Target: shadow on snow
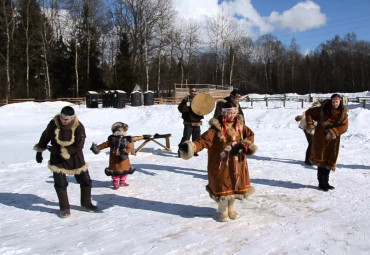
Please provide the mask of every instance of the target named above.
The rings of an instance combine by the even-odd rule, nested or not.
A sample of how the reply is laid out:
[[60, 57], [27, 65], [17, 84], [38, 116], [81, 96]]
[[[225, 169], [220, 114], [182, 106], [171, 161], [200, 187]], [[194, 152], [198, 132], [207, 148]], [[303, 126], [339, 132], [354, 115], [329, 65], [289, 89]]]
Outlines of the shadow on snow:
[[104, 210], [109, 208], [113, 205], [134, 209], [142, 210], [151, 211], [168, 214], [177, 215], [186, 218], [203, 217], [208, 218], [214, 216], [216, 213], [216, 209], [209, 207], [201, 207], [190, 205], [179, 204], [163, 202], [159, 201], [148, 200], [132, 197], [127, 197], [114, 194], [102, 194], [100, 195], [94, 195], [93, 197], [95, 201], [98, 201], [99, 207], [100, 210]]
[[[168, 214], [177, 215], [186, 218], [202, 217], [207, 218], [214, 216], [216, 213], [216, 209], [208, 207], [201, 207], [190, 205], [176, 204], [157, 201], [147, 200], [131, 197], [126, 197], [113, 194], [104, 194], [102, 195], [92, 195], [93, 198], [97, 203], [100, 212], [113, 206], [116, 205], [127, 208], [142, 210], [153, 211]], [[5, 193], [0, 193], [0, 203], [5, 205], [25, 210], [36, 211], [57, 214], [59, 211], [59, 203], [50, 201], [33, 194]], [[79, 210], [81, 206], [75, 206], [71, 205], [71, 209], [75, 210]], [[48, 206], [58, 207], [58, 209], [50, 208]]]

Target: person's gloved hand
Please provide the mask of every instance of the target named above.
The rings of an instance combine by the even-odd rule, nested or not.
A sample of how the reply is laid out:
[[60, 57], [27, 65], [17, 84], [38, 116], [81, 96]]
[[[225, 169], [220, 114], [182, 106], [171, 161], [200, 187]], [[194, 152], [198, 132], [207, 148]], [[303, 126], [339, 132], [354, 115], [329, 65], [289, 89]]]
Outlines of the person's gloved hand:
[[43, 159], [42, 154], [42, 152], [37, 152], [36, 155], [36, 162], [38, 163], [42, 163]]
[[55, 154], [60, 155], [61, 153], [60, 149], [57, 148], [52, 146], [47, 146], [47, 148], [50, 152], [51, 154]]
[[230, 152], [230, 154], [235, 156], [236, 155], [240, 153], [246, 153], [248, 149], [249, 148], [239, 143], [237, 145], [236, 143], [233, 147], [232, 145], [232, 148]]
[[97, 154], [101, 151], [97, 148], [97, 144], [93, 143], [92, 144], [90, 148], [90, 150], [95, 154]]
[[189, 144], [187, 143], [183, 143], [179, 145], [179, 150], [183, 151], [187, 153], [189, 152]]
[[336, 136], [333, 130], [332, 129], [328, 129], [327, 131], [326, 129], [326, 140], [330, 141], [336, 139]]

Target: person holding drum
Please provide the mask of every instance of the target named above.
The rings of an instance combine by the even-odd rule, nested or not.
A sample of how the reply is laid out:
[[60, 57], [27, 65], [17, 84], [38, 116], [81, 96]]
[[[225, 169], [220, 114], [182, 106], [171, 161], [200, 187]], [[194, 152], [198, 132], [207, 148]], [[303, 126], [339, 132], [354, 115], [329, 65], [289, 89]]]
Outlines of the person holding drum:
[[[195, 114], [191, 108], [191, 104], [194, 97], [198, 94], [197, 89], [193, 87], [189, 89], [189, 95], [185, 96], [182, 100], [178, 107], [178, 109], [182, 115], [183, 123], [184, 125], [183, 136], [179, 145], [186, 141], [190, 140], [191, 137], [193, 141], [197, 140], [200, 136], [201, 132], [200, 126], [202, 125], [202, 121], [201, 120], [205, 117], [200, 115]], [[194, 156], [198, 156], [197, 152], [196, 154], [195, 152]], [[178, 156], [180, 157], [179, 153], [178, 151]]]

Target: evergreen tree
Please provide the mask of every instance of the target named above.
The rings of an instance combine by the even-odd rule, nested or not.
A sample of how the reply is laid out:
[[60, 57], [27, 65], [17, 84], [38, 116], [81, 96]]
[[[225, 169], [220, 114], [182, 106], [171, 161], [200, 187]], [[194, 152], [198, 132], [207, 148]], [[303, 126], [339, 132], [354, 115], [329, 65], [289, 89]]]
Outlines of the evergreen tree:
[[17, 68], [15, 72], [15, 86], [14, 88], [16, 97], [32, 97], [45, 98], [44, 83], [44, 71], [42, 59], [42, 51], [41, 47], [42, 43], [41, 33], [42, 29], [42, 24], [44, 16], [38, 3], [34, 0], [19, 0], [18, 5], [18, 13], [17, 17], [18, 19], [15, 38], [16, 55], [15, 58], [17, 62]]
[[73, 91], [74, 77], [74, 61], [71, 56], [71, 52], [68, 48], [68, 46], [63, 40], [61, 36], [55, 43], [54, 48], [53, 54], [51, 58], [50, 69], [51, 69], [52, 77], [53, 91], [52, 98], [63, 97], [74, 97]]
[[136, 78], [133, 72], [132, 66], [131, 63], [131, 56], [129, 48], [130, 48], [128, 40], [127, 35], [126, 33], [122, 33], [120, 37], [119, 50], [118, 54], [117, 52], [116, 62], [114, 67], [116, 75], [116, 83], [117, 89], [123, 90], [128, 93], [131, 93], [134, 87], [136, 82]]

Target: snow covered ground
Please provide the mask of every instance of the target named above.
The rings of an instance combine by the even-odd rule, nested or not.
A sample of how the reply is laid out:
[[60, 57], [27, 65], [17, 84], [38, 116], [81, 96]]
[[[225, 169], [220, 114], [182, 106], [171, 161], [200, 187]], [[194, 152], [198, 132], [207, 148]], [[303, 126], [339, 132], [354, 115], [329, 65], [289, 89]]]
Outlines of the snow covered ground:
[[[163, 105], [132, 107], [128, 106], [123, 109], [90, 109], [83, 106], [73, 105], [80, 120], [86, 128], [87, 138], [84, 150], [86, 160], [90, 165], [90, 174], [93, 181], [93, 201], [101, 209], [97, 214], [80, 211], [79, 200], [79, 187], [74, 178], [68, 177], [70, 183], [68, 188], [72, 217], [65, 219], [57, 218], [58, 204], [51, 173], [47, 168], [48, 152], [43, 152], [44, 160], [42, 164], [35, 163], [35, 153], [32, 149], [51, 118], [58, 113], [63, 106], [71, 104], [62, 102], [44, 103], [25, 102], [0, 107], [0, 138], [1, 142], [0, 169], [0, 254], [370, 254], [370, 219], [369, 215], [370, 165], [368, 158], [370, 147], [370, 107], [363, 109], [361, 104], [349, 104], [349, 131], [342, 136], [337, 171], [330, 176], [334, 191], [324, 192], [317, 190], [316, 168], [303, 165], [306, 143], [303, 133], [293, 118], [309, 107], [307, 102], [303, 110], [299, 102], [287, 102], [286, 108], [282, 108], [282, 102], [270, 103], [267, 109], [264, 102], [252, 104], [242, 101], [247, 124], [256, 134], [255, 143], [260, 147], [256, 154], [248, 160], [252, 184], [257, 190], [247, 201], [237, 202], [237, 210], [242, 216], [239, 220], [223, 223], [217, 221], [217, 205], [208, 195], [205, 190], [207, 179], [206, 167], [207, 151], [200, 152], [200, 156], [186, 161], [177, 157], [177, 145], [181, 138], [183, 129], [182, 120], [176, 105]], [[110, 135], [110, 126], [117, 121], [128, 122], [130, 135], [171, 133], [171, 152], [163, 150], [152, 141], [136, 156], [130, 156], [131, 163], [138, 170], [128, 178], [129, 187], [112, 190], [110, 178], [103, 173], [108, 163], [108, 149], [95, 156], [89, 149], [92, 142], [101, 143]], [[212, 114], [208, 114], [201, 132], [206, 131]], [[358, 94], [370, 96], [369, 91]]]

